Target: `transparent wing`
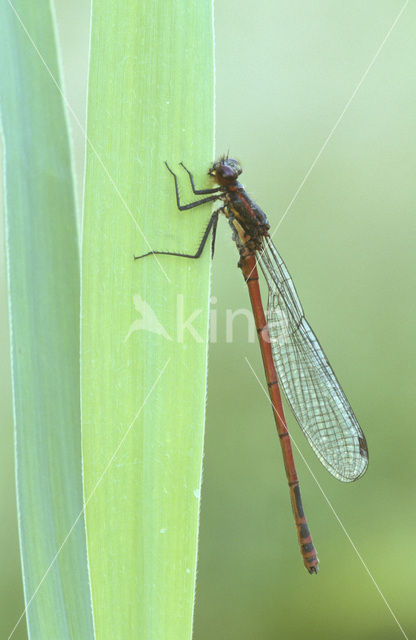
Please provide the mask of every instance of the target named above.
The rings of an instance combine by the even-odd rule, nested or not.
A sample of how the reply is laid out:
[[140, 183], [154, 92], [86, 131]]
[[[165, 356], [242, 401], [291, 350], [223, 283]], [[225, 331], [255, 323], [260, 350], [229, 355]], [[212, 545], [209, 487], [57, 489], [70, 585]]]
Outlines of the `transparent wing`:
[[262, 250], [258, 252], [257, 258], [268, 284], [269, 292], [267, 319], [274, 361], [280, 384], [299, 424], [319, 459], [332, 475], [342, 481], [353, 481], [364, 473], [368, 464], [368, 453], [365, 437], [334, 373], [316, 337], [306, 319], [292, 280], [283, 261], [269, 237], [265, 238]]

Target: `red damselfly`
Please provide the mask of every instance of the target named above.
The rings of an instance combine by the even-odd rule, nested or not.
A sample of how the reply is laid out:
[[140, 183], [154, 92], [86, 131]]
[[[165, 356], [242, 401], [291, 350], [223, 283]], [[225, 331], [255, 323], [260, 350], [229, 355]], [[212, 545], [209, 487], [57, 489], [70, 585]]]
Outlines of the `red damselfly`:
[[[212, 214], [196, 254], [152, 251], [134, 259], [154, 254], [170, 255], [196, 259], [200, 257], [212, 229], [212, 254], [214, 247], [216, 229], [219, 213], [224, 213], [232, 229], [233, 237], [240, 254], [239, 266], [247, 283], [261, 350], [274, 417], [281, 445], [301, 554], [309, 574], [318, 572], [318, 560], [303, 510], [298, 479], [293, 457], [291, 443], [283, 411], [279, 385], [282, 389], [301, 428], [320, 461], [333, 476], [342, 481], [349, 482], [356, 480], [365, 472], [368, 464], [368, 452], [365, 437], [334, 373], [316, 337], [306, 319], [292, 279], [269, 234], [270, 225], [264, 212], [254, 203], [238, 180], [242, 170], [238, 161], [227, 157], [223, 157], [212, 165], [208, 172], [218, 186], [208, 189], [196, 189], [192, 173], [181, 163], [182, 167], [187, 171], [194, 194], [207, 196], [189, 204], [181, 205], [176, 174], [166, 165], [174, 179], [177, 206], [181, 211], [219, 200], [223, 204]], [[266, 320], [259, 287], [257, 263], [261, 269], [267, 282], [269, 294]]]

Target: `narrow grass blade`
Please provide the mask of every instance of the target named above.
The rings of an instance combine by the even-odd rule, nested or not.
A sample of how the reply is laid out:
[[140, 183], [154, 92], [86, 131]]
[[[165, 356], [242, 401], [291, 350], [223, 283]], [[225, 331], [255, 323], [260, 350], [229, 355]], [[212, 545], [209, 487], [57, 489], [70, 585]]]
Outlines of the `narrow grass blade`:
[[[53, 26], [49, 3], [43, 0], [33, 3], [26, 0], [12, 4], [5, 1], [0, 3], [0, 99], [2, 134], [5, 155], [4, 168], [9, 291], [19, 523], [27, 622], [30, 638], [93, 638], [82, 504], [79, 389], [79, 258], [71, 164], [66, 123], [61, 96], [49, 73], [60, 83]], [[23, 615], [15, 624], [25, 624]], [[77, 522], [66, 543], [66, 535]]]
[[92, 14], [92, 42], [89, 90], [87, 168], [83, 244], [82, 303], [82, 389], [83, 446], [87, 533], [95, 626], [98, 638], [123, 638], [184, 640], [191, 637], [195, 582], [205, 407], [207, 356], [207, 314], [209, 295], [209, 247], [199, 261], [163, 256], [135, 261], [132, 257], [153, 249], [190, 252], [196, 250], [212, 209], [208, 206], [181, 214], [176, 208], [173, 181], [164, 164], [165, 159], [180, 173], [182, 197], [192, 199], [187, 174], [176, 164], [182, 160], [192, 169], [201, 188], [209, 186], [207, 171], [213, 156], [213, 70], [212, 5], [208, 0], [195, 3], [178, 0], [167, 3], [96, 2]]

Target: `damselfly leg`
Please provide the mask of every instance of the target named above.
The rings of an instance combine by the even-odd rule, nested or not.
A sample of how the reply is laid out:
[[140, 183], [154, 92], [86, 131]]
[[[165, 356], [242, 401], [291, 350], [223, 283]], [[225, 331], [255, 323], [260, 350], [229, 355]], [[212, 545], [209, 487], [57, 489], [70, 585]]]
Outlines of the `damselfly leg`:
[[[221, 187], [218, 186], [213, 188], [200, 190], [196, 189], [194, 184], [193, 175], [189, 169], [181, 162], [179, 163], [183, 168], [187, 173], [188, 173], [193, 192], [195, 195], [210, 194], [219, 193], [217, 192], [221, 191]], [[166, 162], [165, 161], [166, 166], [168, 166]], [[172, 170], [171, 173], [173, 173]], [[168, 168], [170, 171], [169, 167]]]
[[[167, 168], [174, 178], [177, 207], [180, 211], [191, 209], [206, 203], [216, 201], [219, 197], [219, 195], [211, 195], [208, 197], [190, 203], [185, 205], [181, 205], [177, 177], [177, 176], [170, 168], [166, 161], [165, 163]], [[209, 193], [214, 194], [220, 190], [216, 188], [212, 189], [195, 191], [194, 186], [192, 175], [188, 170], [184, 167], [190, 177], [192, 187], [195, 194], [200, 194]]]
[[[163, 251], [151, 251], [139, 256], [134, 256], [135, 261], [136, 260], [152, 255], [168, 255], [193, 259], [197, 259], [201, 256], [212, 228], [212, 234], [211, 255], [214, 256], [217, 223], [219, 213], [224, 209], [220, 206], [212, 215], [205, 230], [198, 248], [194, 254]], [[195, 188], [192, 173], [181, 163], [180, 163], [187, 172], [189, 176], [192, 188], [194, 194], [217, 194], [189, 203], [185, 205], [181, 204], [180, 199], [177, 177], [175, 173], [170, 168], [166, 161], [165, 164], [167, 168], [174, 178], [177, 207], [181, 211], [185, 211], [216, 200], [220, 198], [219, 187], [211, 189], [197, 190]]]

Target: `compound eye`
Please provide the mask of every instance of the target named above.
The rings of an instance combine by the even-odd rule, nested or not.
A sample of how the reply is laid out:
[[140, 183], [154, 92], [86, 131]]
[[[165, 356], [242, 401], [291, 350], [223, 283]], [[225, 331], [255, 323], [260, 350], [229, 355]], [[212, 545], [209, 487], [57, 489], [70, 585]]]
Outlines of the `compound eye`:
[[222, 166], [218, 168], [218, 174], [221, 178], [228, 179], [234, 179], [237, 177], [236, 173], [234, 169], [226, 165], [222, 165]]

